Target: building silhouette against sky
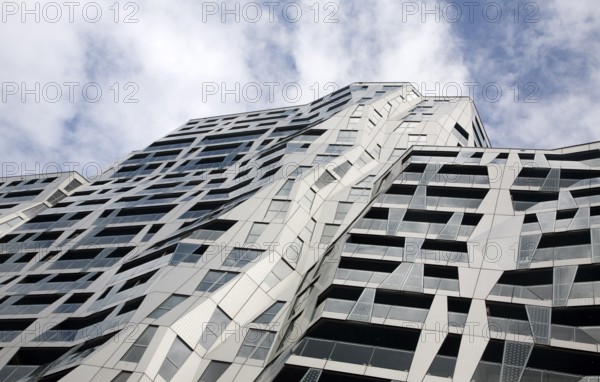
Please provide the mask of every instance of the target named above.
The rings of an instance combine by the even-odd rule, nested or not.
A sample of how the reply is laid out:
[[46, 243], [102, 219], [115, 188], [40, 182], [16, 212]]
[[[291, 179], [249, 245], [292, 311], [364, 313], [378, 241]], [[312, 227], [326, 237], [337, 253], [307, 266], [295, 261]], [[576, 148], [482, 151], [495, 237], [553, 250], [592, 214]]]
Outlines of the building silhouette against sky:
[[553, 150], [492, 149], [473, 102], [467, 97], [422, 98], [409, 83], [355, 83], [306, 105], [192, 120], [142, 150], [134, 152], [92, 181], [73, 173], [4, 178], [0, 187], [0, 380], [50, 382], [249, 381], [356, 382], [413, 381], [592, 381], [600, 372], [600, 143]]

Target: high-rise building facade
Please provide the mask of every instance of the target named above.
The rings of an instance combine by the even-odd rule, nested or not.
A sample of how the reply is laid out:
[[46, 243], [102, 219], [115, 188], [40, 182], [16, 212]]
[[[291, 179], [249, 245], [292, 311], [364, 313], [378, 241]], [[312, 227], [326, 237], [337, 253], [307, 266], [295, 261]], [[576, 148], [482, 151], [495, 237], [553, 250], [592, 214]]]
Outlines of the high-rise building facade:
[[550, 150], [494, 149], [491, 145], [472, 101], [465, 97], [424, 98], [408, 83], [355, 83], [307, 105], [193, 120], [144, 149], [132, 153], [97, 179], [86, 180], [74, 173], [3, 178], [0, 199], [0, 381], [78, 382], [221, 381], [383, 382], [398, 381], [597, 381], [600, 365], [600, 143]]

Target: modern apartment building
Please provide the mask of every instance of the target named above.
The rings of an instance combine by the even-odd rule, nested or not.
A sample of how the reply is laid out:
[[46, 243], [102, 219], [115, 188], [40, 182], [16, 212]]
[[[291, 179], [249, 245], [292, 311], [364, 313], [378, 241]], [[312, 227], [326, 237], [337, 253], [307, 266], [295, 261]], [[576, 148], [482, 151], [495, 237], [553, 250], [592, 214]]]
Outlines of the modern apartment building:
[[465, 97], [423, 98], [409, 83], [355, 83], [307, 105], [193, 120], [142, 150], [134, 152], [96, 179], [86, 180], [74, 173], [2, 179], [0, 198], [0, 381], [78, 382], [223, 381], [381, 382], [400, 381], [598, 381], [600, 362], [600, 142], [555, 150], [493, 149], [472, 101]]

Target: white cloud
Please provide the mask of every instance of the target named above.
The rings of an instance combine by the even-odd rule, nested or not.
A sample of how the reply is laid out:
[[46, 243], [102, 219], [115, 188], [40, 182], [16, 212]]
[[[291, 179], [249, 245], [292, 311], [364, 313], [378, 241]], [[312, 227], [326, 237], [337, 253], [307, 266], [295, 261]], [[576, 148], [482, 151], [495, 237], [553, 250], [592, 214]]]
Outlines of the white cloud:
[[[234, 21], [231, 14], [223, 24], [219, 14], [206, 16], [208, 22], [203, 22], [203, 3], [191, 0], [174, 3], [163, 0], [139, 4], [138, 23], [114, 23], [111, 2], [102, 2], [103, 16], [99, 23], [86, 23], [76, 11], [76, 22], [70, 24], [65, 16], [57, 23], [20, 21], [18, 16], [10, 16], [0, 26], [0, 67], [4, 82], [26, 83], [30, 89], [35, 83], [97, 82], [103, 90], [102, 99], [96, 103], [82, 101], [80, 92], [76, 102], [69, 102], [65, 93], [58, 103], [22, 101], [16, 94], [0, 104], [1, 162], [26, 162], [28, 170], [34, 168], [33, 163], [98, 162], [104, 167], [123, 157], [130, 151], [141, 148], [192, 118], [289, 105], [282, 93], [283, 84], [298, 82], [303, 87], [300, 102], [307, 102], [330, 91], [326, 84], [332, 82], [341, 87], [356, 81], [409, 81], [417, 83], [463, 83], [476, 75], [510, 79], [515, 70], [526, 77], [531, 71], [514, 68], [533, 68], [552, 81], [559, 83], [562, 91], [546, 94], [538, 105], [514, 104], [505, 96], [497, 105], [483, 105], [490, 119], [487, 125], [494, 142], [517, 144], [557, 145], [590, 139], [594, 134], [594, 120], [586, 115], [594, 106], [589, 94], [596, 94], [600, 78], [590, 65], [598, 61], [597, 37], [598, 12], [584, 6], [556, 2], [546, 8], [542, 15], [549, 17], [523, 32], [513, 25], [509, 39], [496, 41], [474, 57], [468, 37], [460, 36], [458, 25], [445, 22], [421, 22], [418, 16], [402, 21], [402, 4], [393, 0], [374, 3], [340, 1], [337, 8], [321, 1], [317, 23], [312, 1], [303, 3], [300, 22], [286, 22], [282, 4], [275, 8], [276, 22], [270, 23], [266, 7], [259, 22]], [[203, 84], [212, 83], [232, 89], [252, 82], [259, 83], [262, 96], [255, 103], [242, 99], [238, 102], [229, 94], [222, 103], [223, 92], [203, 97]], [[578, 123], [578, 135], [568, 139], [547, 134], [558, 122], [561, 127]], [[494, 49], [512, 43], [507, 62], [493, 60]], [[559, 47], [566, 47], [565, 65], [547, 60]], [[124, 103], [124, 97], [137, 88], [124, 88], [127, 82], [140, 88], [133, 96], [139, 103]], [[569, 72], [573, 64], [590, 70], [583, 75]], [[266, 82], [278, 82], [272, 101]], [[121, 8], [120, 21], [132, 10]], [[119, 83], [118, 100], [114, 103], [115, 83]], [[323, 22], [327, 14], [339, 22]], [[253, 88], [247, 86], [248, 96], [254, 96]]]
[[[486, 126], [495, 145], [537, 148], [552, 148], [584, 143], [600, 139], [592, 111], [597, 109], [597, 100], [600, 93], [600, 77], [596, 71], [600, 60], [600, 9], [591, 2], [576, 2], [544, 1], [537, 4], [536, 23], [509, 23], [505, 26], [506, 36], [499, 33], [488, 39], [496, 43], [476, 52], [483, 56], [470, 68], [475, 77], [500, 83], [505, 94], [498, 103], [480, 103], [479, 107], [487, 117]], [[519, 85], [518, 97], [515, 101], [515, 82]], [[499, 49], [508, 53], [498, 57]], [[524, 102], [528, 95], [530, 100], [538, 102]]]
[[[166, 134], [191, 118], [287, 105], [296, 98], [295, 87], [288, 87], [287, 98], [283, 92], [285, 83], [301, 83], [302, 96], [296, 103], [310, 101], [331, 91], [325, 84], [333, 82], [340, 86], [356, 81], [409, 81], [432, 80], [465, 76], [466, 71], [448, 25], [399, 22], [394, 15], [401, 11], [399, 3], [393, 1], [366, 7], [357, 3], [343, 2], [336, 6], [319, 3], [318, 17], [310, 1], [302, 4], [302, 15], [297, 22], [285, 22], [295, 18], [294, 8], [285, 9], [283, 3], [274, 9], [277, 22], [270, 22], [266, 7], [259, 22], [253, 23], [242, 18], [236, 23], [233, 15], [226, 15], [228, 23], [221, 23], [220, 14], [206, 16], [208, 22], [203, 22], [203, 3], [191, 1], [173, 2], [161, 1], [150, 4], [139, 3], [138, 23], [114, 23], [109, 3], [101, 3], [103, 15], [99, 23], [86, 23], [76, 11], [74, 23], [66, 22], [64, 17], [57, 23], [22, 23], [13, 15], [2, 26], [0, 60], [5, 81], [47, 84], [74, 81], [84, 84], [95, 81], [103, 91], [101, 102], [68, 102], [65, 95], [58, 103], [21, 101], [16, 94], [0, 105], [0, 125], [5, 135], [0, 146], [4, 162], [26, 162], [31, 170], [33, 163], [98, 162], [104, 166]], [[239, 101], [231, 94], [222, 103], [223, 87], [234, 90], [237, 82], [241, 90], [249, 82], [259, 83], [262, 95], [256, 103]], [[202, 83], [213, 82], [220, 88], [218, 94], [202, 97]], [[133, 85], [124, 89], [125, 83], [132, 83], [140, 89], [133, 96], [139, 103], [123, 103], [124, 97], [136, 89]], [[120, 88], [117, 103], [113, 101], [117, 81]], [[120, 19], [133, 10], [121, 8]], [[267, 82], [278, 82], [270, 94]], [[249, 86], [247, 95], [254, 97], [254, 89]], [[328, 15], [334, 23], [323, 22]]]

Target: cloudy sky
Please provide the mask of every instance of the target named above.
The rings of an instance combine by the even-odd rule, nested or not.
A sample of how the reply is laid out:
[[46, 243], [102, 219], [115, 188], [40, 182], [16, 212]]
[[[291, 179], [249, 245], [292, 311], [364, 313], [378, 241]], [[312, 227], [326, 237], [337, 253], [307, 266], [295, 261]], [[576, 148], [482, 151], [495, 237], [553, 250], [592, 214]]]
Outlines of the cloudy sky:
[[170, 1], [118, 2], [112, 1], [68, 2], [3, 1], [0, 28], [0, 72], [3, 92], [0, 107], [0, 159], [4, 176], [15, 171], [29, 173], [56, 165], [81, 171], [92, 162], [104, 168], [194, 118], [305, 103], [349, 83], [359, 81], [411, 81], [423, 94], [472, 95], [494, 146], [552, 148], [600, 140], [597, 118], [600, 108], [600, 9], [595, 1], [484, 1], [430, 2], [311, 0], [304, 2], [250, 2]]

